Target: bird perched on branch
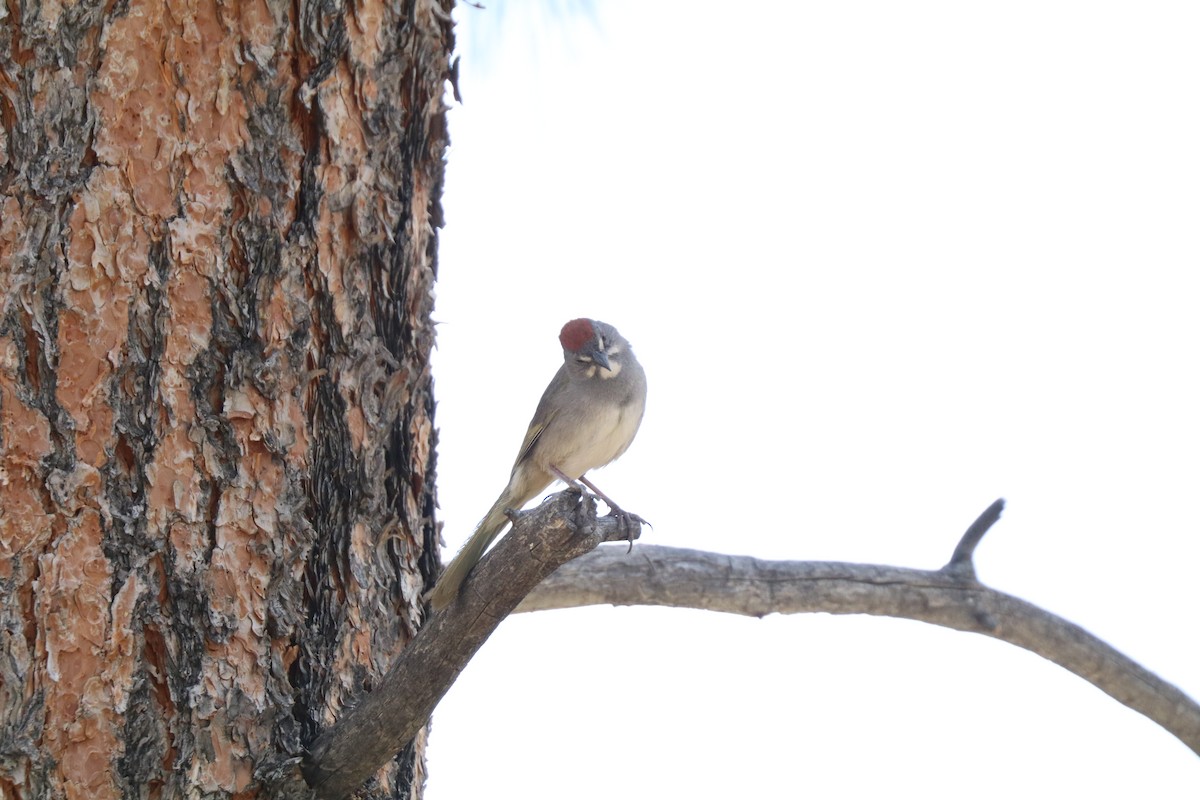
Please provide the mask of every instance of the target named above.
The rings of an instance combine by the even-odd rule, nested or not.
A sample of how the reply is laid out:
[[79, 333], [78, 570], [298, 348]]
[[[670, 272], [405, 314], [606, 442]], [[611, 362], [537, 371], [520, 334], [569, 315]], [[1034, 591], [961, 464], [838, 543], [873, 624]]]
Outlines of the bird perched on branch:
[[628, 342], [610, 324], [581, 318], [565, 323], [559, 335], [565, 361], [544, 392], [520, 448], [507, 486], [427, 596], [435, 610], [452, 603], [464, 580], [508, 521], [506, 510], [520, 508], [557, 479], [577, 488], [582, 482], [630, 524], [644, 521], [620, 509], [584, 476], [587, 471], [604, 466], [626, 452], [638, 429], [645, 409], [646, 377]]

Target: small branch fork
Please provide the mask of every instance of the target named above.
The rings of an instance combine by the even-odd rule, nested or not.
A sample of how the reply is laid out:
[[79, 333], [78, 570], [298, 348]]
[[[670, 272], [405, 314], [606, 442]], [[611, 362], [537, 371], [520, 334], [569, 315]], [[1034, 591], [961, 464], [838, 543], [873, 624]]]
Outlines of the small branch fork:
[[[344, 798], [420, 732], [435, 705], [488, 636], [509, 613], [603, 604], [684, 607], [761, 617], [773, 613], [867, 614], [912, 619], [958, 630], [984, 634], [1027, 649], [1075, 673], [1125, 705], [1151, 719], [1200, 755], [1200, 705], [1176, 688], [1078, 626], [1022, 600], [979, 584], [972, 562], [974, 549], [1003, 512], [1004, 502], [998, 499], [966, 530], [945, 567], [932, 571], [839, 562], [771, 561], [670, 547], [640, 545], [632, 556], [619, 548], [597, 548], [599, 542], [624, 540], [628, 529], [612, 517], [596, 519], [595, 499], [571, 489], [549, 498], [541, 507], [519, 514], [513, 528], [479, 564], [456, 603], [433, 615], [403, 651], [378, 687], [314, 742], [302, 766], [304, 779], [318, 798]], [[274, 781], [277, 797], [299, 785], [297, 796], [309, 793], [295, 773]]]
[[977, 580], [973, 564], [973, 554], [981, 539], [999, 519], [1005, 506], [1005, 501], [1001, 498], [993, 502], [971, 525], [960, 540], [950, 560], [940, 571], [962, 578], [973, 581]]

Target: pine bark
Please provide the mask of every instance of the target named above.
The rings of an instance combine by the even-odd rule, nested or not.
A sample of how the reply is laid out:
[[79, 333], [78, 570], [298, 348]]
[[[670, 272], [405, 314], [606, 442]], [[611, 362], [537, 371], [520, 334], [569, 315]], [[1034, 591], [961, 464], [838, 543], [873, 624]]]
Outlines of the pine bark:
[[[0, 797], [256, 797], [351, 700], [369, 689], [423, 623], [421, 601], [436, 558], [431, 312], [446, 135], [444, 96], [454, 38], [448, 11], [433, 0], [326, 2], [141, 0], [19, 3], [0, 4], [0, 594]], [[423, 734], [365, 789], [365, 797], [419, 797], [423, 776]]]

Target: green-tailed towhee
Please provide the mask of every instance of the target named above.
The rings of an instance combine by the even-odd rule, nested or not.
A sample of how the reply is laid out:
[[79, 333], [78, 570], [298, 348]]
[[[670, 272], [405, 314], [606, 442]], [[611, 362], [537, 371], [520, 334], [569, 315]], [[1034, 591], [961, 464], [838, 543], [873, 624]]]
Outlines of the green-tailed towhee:
[[629, 344], [610, 324], [586, 319], [575, 319], [565, 324], [559, 335], [565, 361], [542, 395], [516, 459], [509, 482], [468, 541], [444, 571], [428, 598], [435, 609], [441, 609], [453, 601], [468, 574], [508, 521], [506, 509], [518, 510], [557, 478], [575, 487], [582, 482], [610, 506], [614, 512], [640, 523], [641, 519], [620, 510], [583, 475], [589, 470], [604, 466], [624, 453], [632, 441], [642, 420], [646, 397], [646, 377]]

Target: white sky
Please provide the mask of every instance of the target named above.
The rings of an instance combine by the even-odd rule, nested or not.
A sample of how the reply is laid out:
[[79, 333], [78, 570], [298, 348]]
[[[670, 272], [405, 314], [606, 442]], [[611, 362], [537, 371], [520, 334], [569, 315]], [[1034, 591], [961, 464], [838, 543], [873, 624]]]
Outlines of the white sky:
[[[509, 1], [504, 12], [458, 7], [464, 105], [453, 110], [438, 295], [439, 490], [449, 557], [502, 488], [535, 403], [562, 359], [556, 335], [565, 320], [588, 315], [617, 325], [649, 372], [650, 402], [639, 438], [623, 459], [594, 477], [610, 496], [655, 523], [643, 541], [773, 558], [824, 559], [938, 568], [965, 527], [998, 495], [1010, 506], [976, 553], [981, 580], [1077, 622], [1195, 697], [1200, 696], [1199, 567], [1200, 362], [1200, 5], [1190, 2], [659, 2], [603, 0], [589, 14], [537, 15], [542, 3]], [[597, 608], [519, 616], [503, 623], [437, 710], [429, 754], [429, 800], [481, 797], [561, 798], [896, 797], [1195, 797], [1200, 760], [1170, 735], [1064, 670], [1007, 644], [906, 621], [813, 615], [752, 620], [679, 610]]]

